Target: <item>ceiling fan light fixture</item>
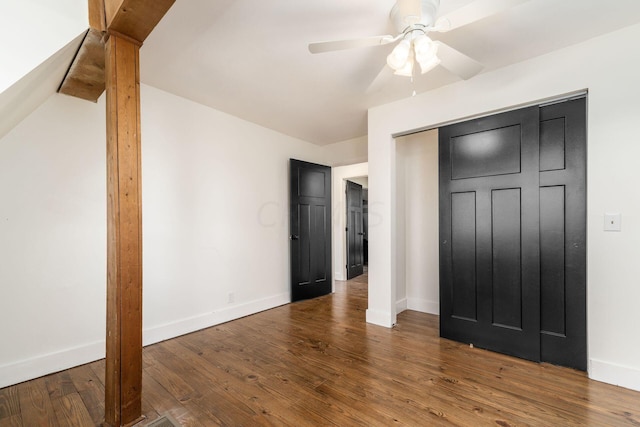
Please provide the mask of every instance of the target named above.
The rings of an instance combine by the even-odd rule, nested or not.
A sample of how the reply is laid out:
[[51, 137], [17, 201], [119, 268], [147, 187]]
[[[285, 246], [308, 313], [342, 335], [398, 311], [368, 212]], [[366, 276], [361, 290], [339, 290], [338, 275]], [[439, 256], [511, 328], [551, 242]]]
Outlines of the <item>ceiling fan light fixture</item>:
[[412, 53], [411, 50], [411, 44], [409, 40], [402, 40], [392, 51], [387, 57], [387, 63], [392, 69], [397, 70], [404, 68], [409, 61]]
[[413, 75], [414, 61], [413, 54], [411, 54], [403, 66], [403, 67], [395, 69], [394, 75], [395, 74], [396, 75], [408, 77], [412, 77]]
[[413, 39], [413, 43], [416, 55], [435, 55], [437, 52], [437, 46], [427, 35], [421, 34]]
[[437, 56], [438, 45], [425, 35], [423, 35], [414, 39], [414, 48], [416, 61], [420, 64], [422, 74], [424, 74], [432, 69], [440, 63], [440, 60]]
[[439, 65], [441, 61], [437, 56], [433, 56], [425, 60], [422, 60], [419, 58], [416, 59], [420, 65], [422, 75], [430, 71], [438, 65]]

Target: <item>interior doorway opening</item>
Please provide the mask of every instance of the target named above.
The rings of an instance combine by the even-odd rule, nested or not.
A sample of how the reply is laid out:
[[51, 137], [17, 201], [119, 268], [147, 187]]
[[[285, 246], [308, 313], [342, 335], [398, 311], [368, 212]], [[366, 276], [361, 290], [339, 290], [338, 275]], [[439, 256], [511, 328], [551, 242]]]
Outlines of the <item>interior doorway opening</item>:
[[[332, 168], [332, 194], [334, 194], [332, 201], [332, 226], [333, 232], [332, 236], [333, 256], [333, 276], [336, 281], [347, 281], [347, 209], [346, 192], [348, 180], [368, 188], [368, 163], [361, 163], [343, 166], [337, 166]], [[367, 264], [368, 262], [368, 252], [367, 254]], [[369, 222], [366, 226], [370, 227]]]
[[410, 135], [396, 138], [396, 267], [396, 312], [399, 313], [407, 309], [433, 314], [439, 314], [439, 269], [438, 178], [438, 130], [434, 129]]
[[346, 180], [345, 185], [346, 225], [345, 229], [346, 237], [346, 245], [345, 252], [347, 256], [346, 272], [348, 280], [352, 279], [363, 274], [367, 270], [368, 262], [368, 177], [360, 177], [350, 178]]

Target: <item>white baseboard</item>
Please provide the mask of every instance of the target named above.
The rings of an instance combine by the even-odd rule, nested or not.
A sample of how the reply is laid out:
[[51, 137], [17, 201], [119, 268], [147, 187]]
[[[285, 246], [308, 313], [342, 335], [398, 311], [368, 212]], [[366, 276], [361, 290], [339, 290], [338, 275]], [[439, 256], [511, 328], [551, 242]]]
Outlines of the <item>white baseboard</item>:
[[[105, 341], [98, 341], [86, 345], [39, 356], [8, 365], [0, 366], [0, 388], [5, 387], [104, 358], [105, 351]], [[144, 345], [148, 345], [219, 324], [289, 303], [291, 297], [286, 293], [225, 308], [218, 311], [151, 328], [144, 331]], [[596, 359], [590, 359], [589, 368], [589, 375], [591, 379], [635, 390], [640, 391], [640, 370]], [[398, 312], [408, 309], [433, 314], [439, 314], [439, 304], [433, 301], [411, 298], [398, 301], [396, 305]], [[366, 322], [386, 327], [392, 327], [395, 321], [391, 313], [367, 309], [366, 314]]]
[[291, 301], [289, 293], [285, 293], [224, 308], [210, 313], [204, 314], [158, 326], [145, 329], [143, 336], [143, 345], [149, 345], [206, 328], [230, 321], [289, 303]]
[[439, 315], [439, 301], [432, 301], [423, 299], [415, 298], [407, 298], [407, 309], [421, 312], [430, 314]]
[[407, 310], [408, 306], [407, 305], [407, 299], [405, 298], [402, 299], [396, 302], [396, 313], [400, 313], [406, 310]]
[[590, 359], [589, 364], [589, 378], [599, 381], [619, 386], [638, 391], [640, 391], [640, 369], [620, 365], [595, 359]]
[[[101, 359], [105, 357], [105, 341], [104, 340], [77, 347], [39, 356], [0, 367], [0, 388], [16, 384]], [[233, 306], [210, 313], [193, 317], [146, 329], [143, 332], [143, 345], [148, 345], [223, 323], [289, 303], [290, 295], [286, 293]]]
[[366, 322], [369, 323], [389, 328], [393, 327], [396, 322], [395, 316], [392, 313], [368, 309], [366, 311]]
[[105, 354], [105, 341], [99, 341], [82, 346], [64, 350], [39, 356], [8, 365], [0, 366], [0, 388], [16, 384], [87, 363], [104, 358]]

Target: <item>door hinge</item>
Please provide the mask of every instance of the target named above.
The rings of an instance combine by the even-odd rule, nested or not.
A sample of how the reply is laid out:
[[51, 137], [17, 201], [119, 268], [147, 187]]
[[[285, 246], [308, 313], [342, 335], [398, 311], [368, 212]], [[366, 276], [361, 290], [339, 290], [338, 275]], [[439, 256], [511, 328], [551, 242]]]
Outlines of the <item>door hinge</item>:
[[345, 231], [348, 231], [348, 227], [347, 228], [346, 226]]

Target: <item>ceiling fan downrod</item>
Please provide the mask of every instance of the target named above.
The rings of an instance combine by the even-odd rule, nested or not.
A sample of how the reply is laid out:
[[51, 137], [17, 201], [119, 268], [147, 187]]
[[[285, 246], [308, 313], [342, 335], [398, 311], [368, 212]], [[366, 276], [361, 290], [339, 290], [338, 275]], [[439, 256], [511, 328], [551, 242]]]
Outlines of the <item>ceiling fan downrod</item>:
[[413, 26], [420, 25], [426, 28], [435, 26], [435, 21], [440, 5], [440, 0], [397, 0], [390, 12], [390, 19], [393, 23], [398, 33], [404, 33]]

